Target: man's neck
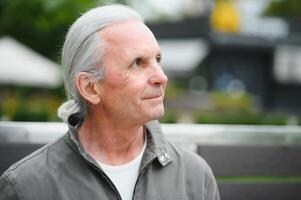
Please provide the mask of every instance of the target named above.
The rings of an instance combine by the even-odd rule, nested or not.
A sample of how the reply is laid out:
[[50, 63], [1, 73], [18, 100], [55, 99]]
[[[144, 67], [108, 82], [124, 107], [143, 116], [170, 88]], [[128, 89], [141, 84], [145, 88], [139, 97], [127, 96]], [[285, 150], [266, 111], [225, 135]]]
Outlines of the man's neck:
[[105, 164], [112, 165], [121, 165], [126, 163], [134, 159], [141, 151], [143, 147], [144, 141], [144, 134], [143, 126], [127, 126], [127, 128], [120, 126], [115, 125], [109, 121], [105, 120], [98, 121], [97, 124], [90, 119], [85, 119], [78, 131], [79, 140], [88, 154], [96, 160]]

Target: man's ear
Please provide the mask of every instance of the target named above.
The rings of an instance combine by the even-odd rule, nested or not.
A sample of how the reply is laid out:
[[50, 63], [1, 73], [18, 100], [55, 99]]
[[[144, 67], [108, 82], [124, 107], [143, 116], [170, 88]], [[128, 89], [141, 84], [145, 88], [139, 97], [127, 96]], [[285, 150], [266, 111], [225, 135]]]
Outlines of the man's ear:
[[80, 72], [76, 75], [75, 80], [77, 89], [83, 98], [85, 99], [92, 104], [98, 104], [100, 101], [100, 97], [96, 87], [95, 86], [96, 83], [92, 82], [90, 76], [89, 78], [89, 74], [86, 72]]

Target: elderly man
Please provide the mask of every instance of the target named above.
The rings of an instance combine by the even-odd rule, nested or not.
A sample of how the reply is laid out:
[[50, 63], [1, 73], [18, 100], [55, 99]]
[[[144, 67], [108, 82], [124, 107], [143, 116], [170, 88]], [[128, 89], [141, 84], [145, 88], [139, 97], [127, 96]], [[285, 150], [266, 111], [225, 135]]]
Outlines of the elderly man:
[[163, 99], [167, 78], [160, 66], [161, 55], [159, 46], [152, 32], [147, 28], [138, 14], [129, 8], [121, 5], [112, 5], [93, 9], [82, 15], [71, 27], [67, 35], [62, 54], [62, 65], [64, 70], [65, 84], [69, 100], [60, 107], [59, 114], [69, 125], [69, 132], [61, 138], [26, 157], [9, 168], [0, 179], [0, 200], [55, 200], [61, 199], [68, 200], [85, 199], [111, 200], [115, 199], [129, 200], [133, 199], [146, 200], [188, 199], [193, 200], [214, 200], [219, 198], [216, 182], [210, 169], [203, 159], [166, 141], [156, 120], [164, 114]]

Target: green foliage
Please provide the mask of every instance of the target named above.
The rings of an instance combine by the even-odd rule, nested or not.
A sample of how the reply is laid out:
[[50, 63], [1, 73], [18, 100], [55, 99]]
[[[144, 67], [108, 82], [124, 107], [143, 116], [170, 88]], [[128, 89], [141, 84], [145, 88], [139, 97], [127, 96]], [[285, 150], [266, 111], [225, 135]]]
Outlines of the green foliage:
[[288, 117], [283, 114], [277, 113], [263, 113], [258, 111], [254, 108], [253, 101], [252, 97], [247, 93], [243, 93], [239, 94], [219, 91], [214, 91], [209, 94], [209, 98], [211, 103], [210, 109], [204, 110], [199, 110], [194, 114], [194, 118], [196, 123], [207, 124], [238, 124], [261, 125], [284, 125], [288, 122]]
[[57, 109], [62, 102], [64, 101], [63, 88], [53, 89], [41, 89], [26, 87], [15, 87], [7, 88], [1, 87], [2, 94], [0, 104], [0, 110], [2, 110], [2, 117], [9, 120], [20, 121], [58, 121], [57, 113]]
[[15, 121], [48, 121], [49, 117], [47, 111], [45, 110], [33, 110], [27, 106], [25, 105], [20, 105], [17, 109], [13, 116], [12, 115], [12, 120]]
[[178, 119], [179, 118], [178, 113], [170, 111], [169, 111], [165, 112], [165, 113], [160, 120], [161, 123], [176, 123]]
[[214, 110], [222, 111], [225, 110], [234, 110], [238, 111], [245, 110], [247, 111], [252, 110], [252, 99], [250, 95], [246, 93], [238, 94], [238, 95], [234, 92], [230, 93], [221, 91], [214, 91], [209, 94], [210, 96], [211, 105]]
[[294, 17], [301, 17], [301, 1], [299, 0], [272, 0], [263, 13], [264, 15], [268, 16], [272, 16], [289, 17], [287, 18]]
[[3, 115], [3, 109], [0, 105], [0, 120]]
[[282, 114], [274, 113], [269, 114], [259, 113], [247, 111], [231, 111], [233, 112], [227, 111], [220, 112], [214, 111], [198, 111], [195, 115], [195, 121], [196, 123], [207, 124], [236, 124], [257, 125], [285, 125], [287, 122], [288, 117]]
[[32, 0], [28, 1], [22, 0], [0, 0], [0, 35], [10, 35], [23, 43], [44, 55], [57, 61], [60, 48], [61, 48], [65, 35], [70, 25], [78, 16], [89, 8], [95, 6], [96, 2], [89, 0]]
[[165, 89], [165, 96], [169, 98], [171, 97], [175, 97], [181, 94], [182, 92], [183, 94], [183, 86], [182, 86], [180, 81], [176, 81], [176, 80], [169, 79]]
[[243, 182], [255, 182], [276, 183], [282, 182], [291, 183], [300, 183], [301, 181], [301, 176], [280, 176], [282, 175], [274, 176], [270, 176], [264, 175], [266, 176], [258, 175], [250, 175], [248, 176], [221, 176], [217, 177], [217, 180], [218, 182], [223, 181], [229, 181], [233, 182], [233, 181], [242, 183]]

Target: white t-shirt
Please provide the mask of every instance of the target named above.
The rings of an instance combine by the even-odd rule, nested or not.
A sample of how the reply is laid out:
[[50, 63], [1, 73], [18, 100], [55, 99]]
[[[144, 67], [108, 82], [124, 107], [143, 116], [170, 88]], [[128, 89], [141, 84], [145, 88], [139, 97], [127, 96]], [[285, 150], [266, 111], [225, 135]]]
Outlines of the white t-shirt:
[[121, 196], [122, 200], [132, 200], [132, 197], [137, 179], [138, 178], [139, 170], [143, 154], [145, 150], [146, 146], [146, 139], [142, 150], [138, 156], [133, 160], [123, 165], [116, 166], [112, 166], [108, 165], [98, 162], [103, 171], [105, 172], [112, 181], [116, 187]]

